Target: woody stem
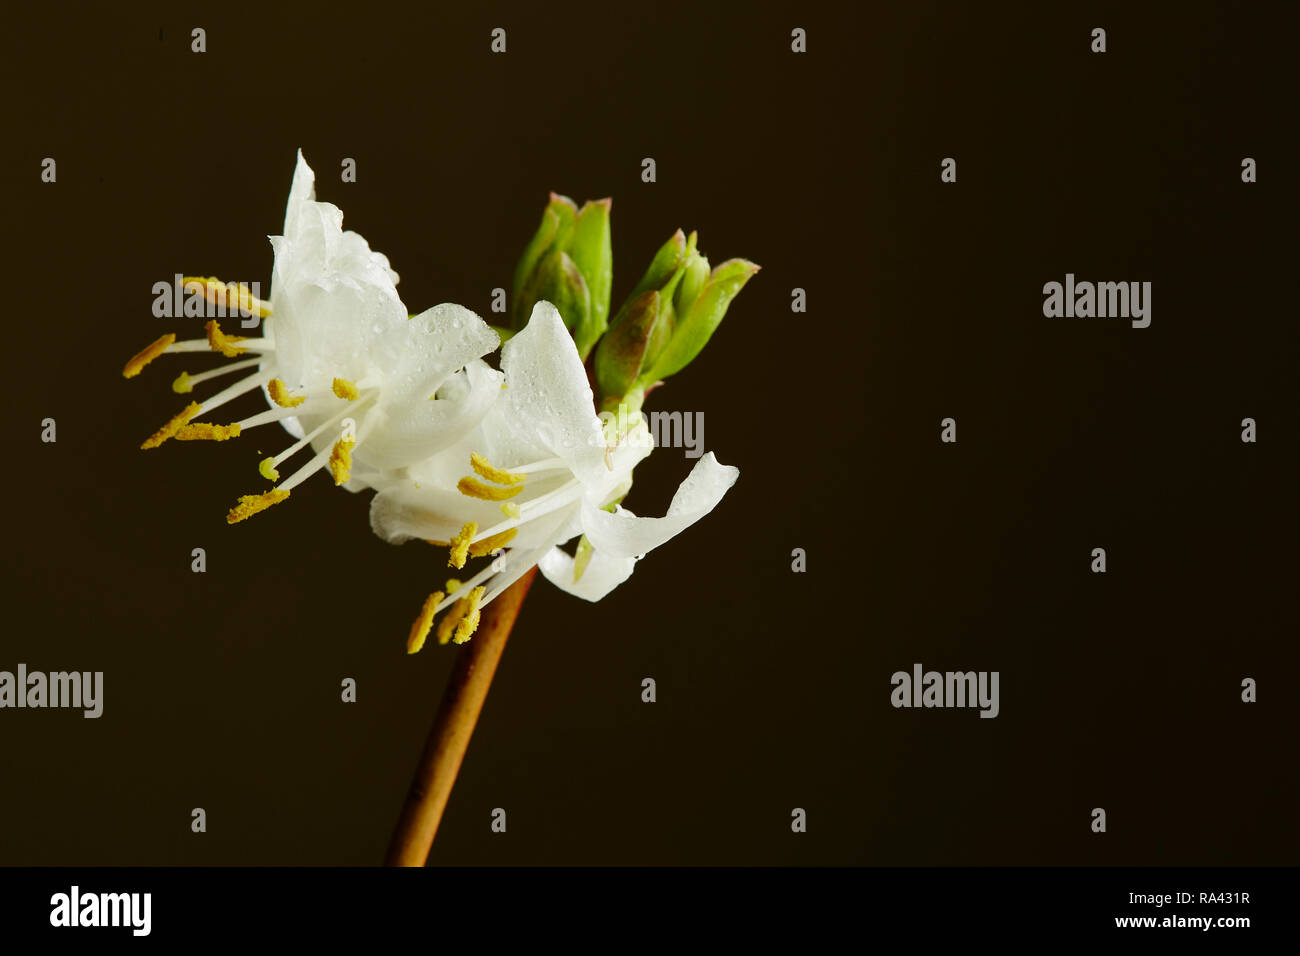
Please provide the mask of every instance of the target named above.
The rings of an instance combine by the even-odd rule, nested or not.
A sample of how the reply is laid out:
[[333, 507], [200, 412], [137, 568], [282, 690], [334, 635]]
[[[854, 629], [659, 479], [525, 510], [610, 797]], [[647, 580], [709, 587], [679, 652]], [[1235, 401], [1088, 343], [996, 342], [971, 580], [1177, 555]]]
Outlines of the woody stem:
[[421, 866], [425, 864], [472, 734], [511, 631], [537, 570], [534, 566], [487, 606], [474, 636], [460, 651], [403, 807], [385, 862], [389, 866]]

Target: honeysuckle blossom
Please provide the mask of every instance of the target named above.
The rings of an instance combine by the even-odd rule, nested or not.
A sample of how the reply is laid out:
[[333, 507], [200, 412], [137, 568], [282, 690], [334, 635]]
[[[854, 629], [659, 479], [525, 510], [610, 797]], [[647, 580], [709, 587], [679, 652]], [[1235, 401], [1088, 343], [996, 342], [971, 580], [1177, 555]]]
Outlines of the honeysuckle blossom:
[[[377, 534], [394, 544], [417, 538], [450, 547], [450, 566], [461, 569], [470, 556], [495, 555], [492, 563], [463, 582], [455, 581], [430, 596], [410, 632], [408, 652], [421, 648], [437, 614], [450, 607], [437, 629], [439, 643], [468, 641], [481, 610], [534, 564], [557, 586], [586, 600], [597, 601], [629, 577], [637, 560], [711, 511], [738, 477], [738, 469], [719, 464], [711, 453], [704, 455], [680, 486], [665, 517], [641, 518], [617, 504], [631, 486], [633, 468], [654, 448], [642, 415], [622, 432], [597, 416], [587, 375], [574, 342], [553, 304], [538, 302], [526, 327], [502, 346], [501, 363], [505, 378], [502, 394], [477, 427], [458, 443], [382, 482], [371, 506], [371, 524]], [[576, 559], [558, 547], [582, 535]]]
[[[399, 278], [383, 254], [373, 251], [362, 236], [342, 229], [342, 213], [337, 207], [314, 199], [314, 175], [299, 152], [281, 236], [271, 237], [274, 257], [270, 302], [259, 302], [243, 287], [228, 286], [213, 279], [185, 279], [186, 287], [199, 287], [210, 301], [263, 317], [263, 336], [247, 338], [226, 334], [215, 319], [206, 324], [206, 338], [178, 342], [174, 333], [161, 337], [128, 362], [123, 375], [131, 378], [161, 353], [218, 351], [228, 358], [251, 356], [200, 374], [181, 374], [172, 388], [186, 394], [203, 381], [242, 371], [245, 376], [205, 400], [192, 402], [141, 446], [152, 449], [171, 438], [225, 440], [259, 425], [279, 422], [297, 441], [259, 465], [264, 479], [278, 482], [280, 465], [309, 447], [312, 458], [266, 493], [243, 496], [227, 517], [232, 524], [277, 503], [314, 472], [328, 468], [336, 483], [353, 490], [383, 484], [387, 473], [421, 462], [471, 432], [501, 394], [501, 374], [480, 360], [500, 343], [498, 335], [471, 310], [447, 303], [410, 317], [395, 288]], [[272, 408], [224, 426], [197, 421], [233, 399], [260, 387]]]

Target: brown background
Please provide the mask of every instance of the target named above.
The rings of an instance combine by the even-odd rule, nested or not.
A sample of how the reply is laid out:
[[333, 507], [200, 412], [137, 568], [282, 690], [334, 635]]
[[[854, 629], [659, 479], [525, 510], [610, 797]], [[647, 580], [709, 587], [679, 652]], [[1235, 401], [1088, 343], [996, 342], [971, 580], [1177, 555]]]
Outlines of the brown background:
[[[288, 504], [233, 529], [222, 518], [237, 495], [259, 489], [256, 460], [288, 440], [265, 430], [228, 445], [135, 446], [180, 405], [167, 383], [208, 363], [172, 358], [124, 383], [122, 361], [169, 325], [151, 317], [152, 284], [180, 271], [270, 282], [269, 234], [279, 232], [296, 148], [316, 167], [321, 195], [393, 262], [413, 310], [451, 299], [486, 314], [552, 190], [614, 200], [616, 301], [675, 227], [697, 228], [713, 261], [740, 254], [764, 265], [701, 360], [655, 396], [655, 408], [705, 412], [705, 444], [743, 475], [715, 514], [654, 554], [608, 600], [591, 607], [538, 582], [507, 652], [434, 850], [436, 863], [934, 864], [1296, 862], [1295, 440], [1294, 225], [1293, 55], [1270, 13], [1221, 5], [908, 5], [904, 8], [564, 4], [478, 10], [357, 4], [299, 10], [137, 3], [87, 18], [44, 7], [11, 21], [6, 38], [7, 540], [0, 668], [104, 670], [105, 714], [96, 722], [69, 711], [0, 711], [0, 863], [367, 864], [379, 861], [453, 658], [448, 649], [402, 654], [408, 622], [444, 571], [436, 551], [387, 546], [368, 532], [366, 502], [315, 478]], [[891, 709], [889, 675], [912, 666], [1001, 671], [1001, 716]], [[1043, 319], [1041, 285], [1070, 271], [1085, 279], [1153, 281], [1153, 325]], [[691, 462], [664, 450], [639, 471], [631, 508], [660, 514]], [[957, 417], [960, 443], [940, 445], [939, 419]], [[1108, 548], [1109, 574], [1089, 574], [1089, 551]], [[1088, 53], [1091, 27], [1108, 29], [1109, 53]], [[939, 184], [943, 156], [958, 158], [959, 184]], [[1260, 183], [1240, 183], [1241, 157], [1258, 159]], [[1238, 701], [1243, 676], [1259, 680], [1259, 704]], [[508, 54], [488, 52], [493, 26], [508, 29]], [[1259, 444], [1237, 440], [1246, 415], [1259, 420]], [[207, 54], [189, 53], [191, 26], [207, 29]], [[491, 808], [507, 808], [509, 833], [489, 832]], [[792, 27], [808, 29], [809, 53], [790, 53]], [[342, 157], [357, 159], [358, 183], [337, 181]], [[808, 314], [790, 314], [792, 287], [808, 290]], [[58, 159], [58, 183], [39, 182], [42, 157]], [[37, 440], [45, 416], [58, 419], [57, 445]], [[790, 833], [791, 808], [807, 808], [809, 832]], [[207, 809], [208, 833], [190, 833], [190, 808]], [[1108, 834], [1088, 831], [1095, 806], [1109, 811]], [[208, 573], [190, 573], [191, 548], [207, 549]], [[339, 702], [342, 678], [358, 680], [359, 702]], [[808, 549], [808, 573], [790, 573], [793, 547]], [[657, 159], [658, 183], [639, 181], [642, 157]], [[659, 703], [640, 703], [645, 676], [658, 680]]]

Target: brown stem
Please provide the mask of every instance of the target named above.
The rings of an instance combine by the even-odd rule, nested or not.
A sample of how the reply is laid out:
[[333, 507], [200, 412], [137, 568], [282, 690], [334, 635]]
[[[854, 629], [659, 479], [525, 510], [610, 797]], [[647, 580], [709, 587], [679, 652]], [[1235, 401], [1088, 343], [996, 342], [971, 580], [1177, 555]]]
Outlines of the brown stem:
[[484, 609], [480, 623], [473, 637], [460, 651], [389, 847], [386, 859], [387, 866], [424, 866], [469, 742], [505, 646], [537, 569], [533, 567]]

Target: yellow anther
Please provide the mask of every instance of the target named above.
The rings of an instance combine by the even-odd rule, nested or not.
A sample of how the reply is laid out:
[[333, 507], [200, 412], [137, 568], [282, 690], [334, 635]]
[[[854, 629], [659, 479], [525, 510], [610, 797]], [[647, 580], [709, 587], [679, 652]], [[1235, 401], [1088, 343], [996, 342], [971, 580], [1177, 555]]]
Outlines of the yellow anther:
[[306, 401], [306, 396], [293, 396], [285, 384], [280, 378], [274, 378], [268, 384], [268, 392], [273, 402], [280, 407], [289, 408], [296, 407]]
[[342, 438], [334, 444], [328, 462], [331, 473], [334, 478], [336, 485], [342, 485], [349, 480], [352, 462], [351, 453], [356, 444], [355, 440], [347, 438]]
[[520, 485], [526, 480], [527, 475], [513, 473], [492, 465], [486, 458], [478, 453], [471, 453], [471, 464], [474, 471], [487, 480], [503, 485]]
[[332, 390], [337, 397], [350, 401], [354, 401], [359, 397], [360, 393], [356, 385], [352, 382], [346, 379], [340, 378], [334, 378], [332, 384]]
[[233, 344], [246, 340], [241, 336], [229, 336], [222, 331], [217, 321], [213, 319], [208, 321], [205, 325], [208, 342], [211, 349], [219, 352], [227, 358], [233, 358], [248, 351], [246, 347], [240, 347]]
[[290, 491], [282, 489], [275, 489], [271, 491], [257, 495], [245, 495], [240, 497], [236, 506], [231, 509], [227, 516], [227, 524], [233, 524], [246, 519], [284, 500], [289, 497]]
[[477, 531], [477, 522], [467, 522], [450, 543], [449, 566], [459, 569], [463, 567], [466, 561], [471, 540]]
[[471, 592], [467, 599], [461, 599], [469, 603], [457, 626], [453, 642], [458, 645], [468, 642], [480, 623], [480, 609], [479, 604], [485, 592], [485, 586], [477, 586]]
[[273, 457], [268, 457], [259, 462], [259, 473], [268, 481], [274, 482], [279, 480], [280, 474], [275, 467], [275, 461]]
[[518, 528], [513, 528], [481, 540], [469, 546], [469, 555], [476, 557], [487, 555], [509, 543], [518, 533]]
[[175, 393], [180, 394], [190, 393], [193, 387], [187, 372], [182, 371], [172, 384], [172, 389]]
[[241, 428], [239, 422], [228, 425], [221, 425], [205, 423], [194, 423], [186, 425], [179, 429], [174, 437], [178, 440], [202, 440], [223, 441], [240, 436]]
[[521, 514], [519, 505], [513, 502], [505, 502], [500, 505], [500, 509], [503, 515], [512, 519], [518, 519]]
[[225, 283], [214, 277], [183, 277], [182, 287], [187, 293], [195, 286], [207, 300], [215, 304], [224, 306], [229, 314], [235, 314], [237, 309], [241, 315], [255, 315], [265, 318], [272, 314], [270, 305], [253, 296], [245, 284]]
[[500, 487], [487, 485], [473, 476], [465, 476], [458, 482], [457, 487], [460, 492], [468, 496], [488, 501], [502, 501], [515, 496], [524, 490], [522, 485], [516, 485], [512, 487]]
[[417, 653], [423, 646], [432, 626], [437, 605], [444, 599], [444, 593], [437, 591], [429, 595], [424, 604], [420, 613], [412, 625], [406, 647], [408, 655]]
[[170, 345], [175, 342], [177, 336], [171, 332], [160, 337], [140, 351], [127, 362], [123, 370], [123, 376], [127, 378], [134, 377], [140, 373], [142, 369], [154, 359], [165, 352]]
[[141, 445], [141, 449], [149, 449], [157, 447], [173, 436], [197, 414], [201, 407], [198, 402], [191, 402], [188, 406], [170, 420]]
[[485, 590], [483, 586], [473, 588], [469, 595], [456, 601], [437, 626], [437, 641], [444, 645], [453, 640], [458, 644], [467, 642], [478, 625], [480, 618], [479, 604]]

